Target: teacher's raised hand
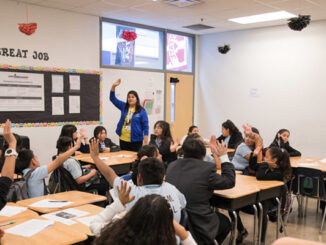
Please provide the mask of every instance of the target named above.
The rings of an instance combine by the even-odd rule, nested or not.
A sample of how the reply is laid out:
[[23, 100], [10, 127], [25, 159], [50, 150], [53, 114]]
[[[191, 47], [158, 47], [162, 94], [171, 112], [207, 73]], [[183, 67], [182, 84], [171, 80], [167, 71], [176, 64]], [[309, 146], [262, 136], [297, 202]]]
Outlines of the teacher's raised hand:
[[115, 88], [120, 85], [121, 81], [120, 77], [117, 81], [112, 84], [112, 86], [111, 91], [115, 91]]

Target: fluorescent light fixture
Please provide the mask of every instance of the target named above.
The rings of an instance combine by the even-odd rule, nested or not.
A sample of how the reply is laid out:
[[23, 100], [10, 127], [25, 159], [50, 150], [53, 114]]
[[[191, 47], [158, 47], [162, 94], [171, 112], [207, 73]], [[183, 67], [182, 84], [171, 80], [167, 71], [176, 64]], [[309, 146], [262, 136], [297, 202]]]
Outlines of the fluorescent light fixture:
[[231, 19], [227, 19], [230, 21], [242, 24], [248, 24], [262, 22], [277, 20], [282, 19], [292, 18], [297, 16], [293, 14], [286, 11], [277, 11], [279, 12], [274, 12], [256, 15], [249, 16], [236, 18]]

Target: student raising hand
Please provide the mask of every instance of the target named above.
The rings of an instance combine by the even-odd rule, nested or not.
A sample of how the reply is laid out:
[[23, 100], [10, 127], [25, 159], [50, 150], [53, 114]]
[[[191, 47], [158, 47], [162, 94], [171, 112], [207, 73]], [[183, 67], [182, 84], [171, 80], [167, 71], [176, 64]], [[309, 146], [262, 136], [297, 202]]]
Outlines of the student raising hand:
[[11, 122], [8, 118], [7, 120], [3, 131], [3, 136], [7, 143], [8, 143], [10, 149], [11, 148], [16, 148], [16, 139], [12, 133], [11, 130]]
[[98, 156], [99, 154], [99, 140], [94, 138], [95, 139], [91, 140], [90, 145], [90, 153], [92, 158]]
[[121, 190], [118, 185], [118, 188], [117, 186], [118, 196], [120, 201], [123, 206], [124, 206], [128, 203], [132, 202], [135, 198], [134, 194], [132, 197], [129, 196], [131, 191], [131, 186], [128, 187], [128, 189], [127, 189], [127, 185], [128, 185], [126, 181], [121, 180]]

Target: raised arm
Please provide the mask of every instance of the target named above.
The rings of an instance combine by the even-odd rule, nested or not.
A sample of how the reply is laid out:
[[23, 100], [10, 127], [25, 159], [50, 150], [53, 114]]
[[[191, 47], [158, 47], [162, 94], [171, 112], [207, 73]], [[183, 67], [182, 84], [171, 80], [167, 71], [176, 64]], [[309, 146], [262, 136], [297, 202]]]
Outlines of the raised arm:
[[[10, 178], [12, 181], [15, 167], [16, 156], [15, 155], [11, 155], [11, 156], [5, 158], [5, 161], [1, 172], [1, 176]], [[9, 148], [15, 151], [16, 151], [16, 143], [17, 145], [16, 139], [12, 133], [11, 130], [11, 121], [8, 119], [5, 124], [5, 126], [3, 132], [3, 136], [7, 142], [9, 146]], [[4, 154], [4, 153], [5, 152], [1, 153]]]
[[110, 95], [110, 100], [119, 110], [123, 110], [124, 106], [125, 108], [125, 103], [116, 98], [115, 93], [115, 88], [120, 85], [121, 81], [121, 79], [119, 79], [115, 82], [114, 82], [111, 88]]
[[234, 167], [232, 163], [231, 164], [227, 155], [227, 145], [225, 145], [223, 141], [220, 144], [218, 141], [216, 146], [213, 150], [218, 156], [221, 163], [221, 175], [217, 174], [215, 169], [213, 169], [211, 175], [210, 173], [209, 182], [210, 188], [215, 189], [226, 189], [234, 187], [235, 183], [235, 171]]
[[80, 136], [77, 141], [74, 147], [71, 148], [67, 151], [63, 153], [56, 157], [56, 159], [51, 162], [47, 165], [48, 173], [50, 173], [53, 171], [66, 161], [75, 151], [79, 149], [81, 144], [82, 138], [82, 136]]
[[109, 183], [112, 187], [113, 186], [114, 180], [117, 176], [118, 177], [114, 170], [110, 167], [105, 164], [99, 157], [99, 140], [94, 138], [90, 143], [90, 153], [93, 160], [97, 168], [102, 174]]

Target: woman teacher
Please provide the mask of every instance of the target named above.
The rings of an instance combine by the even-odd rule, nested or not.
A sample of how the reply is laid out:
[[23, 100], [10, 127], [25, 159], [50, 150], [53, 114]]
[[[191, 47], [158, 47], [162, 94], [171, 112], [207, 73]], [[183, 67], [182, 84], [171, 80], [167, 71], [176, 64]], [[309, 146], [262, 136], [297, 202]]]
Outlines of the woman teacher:
[[127, 99], [126, 103], [116, 98], [115, 93], [115, 88], [120, 85], [122, 79], [118, 79], [117, 81], [113, 83], [110, 93], [110, 100], [121, 112], [121, 116], [117, 126], [116, 132], [120, 139], [120, 146], [121, 150], [126, 150], [138, 152], [142, 145], [146, 145], [148, 142], [149, 126], [147, 113], [143, 107], [141, 107], [139, 99], [137, 92], [132, 90], [128, 92]]

